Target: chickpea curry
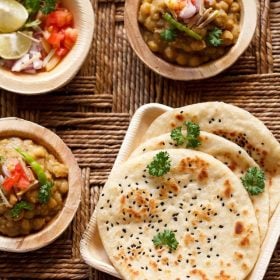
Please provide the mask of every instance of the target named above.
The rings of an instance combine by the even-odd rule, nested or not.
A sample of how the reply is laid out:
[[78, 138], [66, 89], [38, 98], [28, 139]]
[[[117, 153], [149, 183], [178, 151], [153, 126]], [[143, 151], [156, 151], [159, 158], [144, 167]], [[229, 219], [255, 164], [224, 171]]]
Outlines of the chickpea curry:
[[151, 51], [157, 54], [166, 61], [183, 66], [192, 67], [196, 67], [200, 65], [217, 59], [224, 55], [236, 42], [239, 36], [240, 30], [240, 17], [241, 7], [238, 0], [142, 0], [139, 10], [138, 16], [138, 20], [141, 26], [141, 31], [144, 39]]
[[31, 140], [24, 140], [17, 138], [0, 139], [0, 234], [11, 237], [24, 236], [40, 230], [47, 225], [62, 208], [63, 204], [68, 192], [68, 168], [60, 162], [42, 146], [36, 144]]

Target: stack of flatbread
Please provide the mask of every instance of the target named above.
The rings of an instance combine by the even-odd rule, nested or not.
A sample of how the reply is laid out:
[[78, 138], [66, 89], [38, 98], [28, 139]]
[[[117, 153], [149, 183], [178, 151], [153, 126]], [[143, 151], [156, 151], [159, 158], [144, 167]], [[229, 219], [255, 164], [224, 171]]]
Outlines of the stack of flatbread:
[[[152, 279], [237, 280], [245, 279], [253, 268], [260, 252], [260, 247], [266, 235], [269, 220], [280, 200], [280, 145], [264, 124], [248, 112], [234, 106], [220, 102], [209, 102], [186, 106], [166, 112], [153, 121], [143, 138], [142, 144], [132, 153], [129, 159], [112, 173], [102, 192], [97, 208], [97, 219], [100, 235], [105, 249], [112, 263], [124, 279]], [[201, 130], [196, 140], [200, 143], [194, 147], [185, 143], [176, 142], [171, 134], [176, 130], [187, 137], [189, 132], [186, 128], [187, 123], [195, 124]], [[252, 184], [254, 189], [263, 183], [262, 191], [250, 192], [248, 185]], [[251, 170], [259, 170], [257, 174]]]

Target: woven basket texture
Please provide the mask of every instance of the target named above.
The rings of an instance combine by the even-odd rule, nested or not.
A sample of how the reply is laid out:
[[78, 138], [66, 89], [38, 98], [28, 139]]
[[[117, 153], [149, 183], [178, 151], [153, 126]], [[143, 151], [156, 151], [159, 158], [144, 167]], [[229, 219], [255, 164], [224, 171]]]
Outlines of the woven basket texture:
[[[270, 128], [279, 141], [280, 137], [280, 1], [260, 0], [259, 19], [255, 36], [250, 46], [234, 66], [222, 74], [205, 82], [180, 82], [168, 80], [150, 71], [136, 56], [129, 45], [124, 27], [123, 16], [124, 0], [93, 0], [92, 4], [96, 14], [96, 22], [95, 37], [86, 62], [74, 80], [61, 90], [42, 96], [23, 96], [0, 90], [0, 117], [15, 116], [36, 122], [49, 128], [59, 135], [72, 150], [80, 165], [85, 183], [80, 207], [71, 225], [57, 241], [45, 248], [31, 253], [19, 254], [0, 252], [0, 280], [25, 278], [30, 279], [116, 279], [90, 268], [82, 261], [79, 249], [79, 242], [98, 200], [100, 191], [106, 180], [122, 142], [131, 117], [138, 107], [148, 102], [157, 102], [176, 107], [204, 101], [223, 101], [237, 105], [256, 115]], [[280, 280], [280, 241], [270, 262], [270, 264], [264, 280]]]

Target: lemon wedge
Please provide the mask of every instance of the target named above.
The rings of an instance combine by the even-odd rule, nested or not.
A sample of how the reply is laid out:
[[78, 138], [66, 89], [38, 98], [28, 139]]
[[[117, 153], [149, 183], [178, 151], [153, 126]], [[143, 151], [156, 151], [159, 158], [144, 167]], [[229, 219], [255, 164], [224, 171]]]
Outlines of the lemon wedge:
[[1, 0], [0, 3], [0, 33], [8, 33], [16, 31], [22, 27], [25, 23], [28, 18], [28, 12], [24, 6], [18, 2], [14, 0]]
[[5, 59], [18, 59], [20, 58], [27, 53], [30, 49], [32, 44], [32, 40], [28, 37], [30, 35], [28, 34], [25, 35], [29, 35], [25, 36], [19, 33], [11, 33], [7, 34], [0, 34], [0, 57], [4, 58]]

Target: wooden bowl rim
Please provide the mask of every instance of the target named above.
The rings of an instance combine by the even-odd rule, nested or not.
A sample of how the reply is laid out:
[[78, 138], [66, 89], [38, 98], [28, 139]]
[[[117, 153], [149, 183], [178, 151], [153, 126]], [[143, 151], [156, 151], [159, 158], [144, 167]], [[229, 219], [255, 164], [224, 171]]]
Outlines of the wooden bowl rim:
[[203, 79], [212, 77], [220, 73], [235, 63], [240, 56], [248, 47], [254, 35], [257, 23], [257, 4], [256, 0], [239, 0], [241, 7], [240, 34], [236, 43], [225, 55], [218, 59], [198, 67], [186, 67], [180, 66], [166, 62], [151, 51], [145, 42], [141, 34], [138, 19], [138, 11], [141, 0], [125, 0], [124, 21], [128, 39], [132, 48], [140, 59], [144, 63], [151, 69], [160, 75], [175, 80], [181, 80], [183, 81]]
[[78, 18], [74, 25], [79, 30], [77, 42], [71, 50], [66, 56], [52, 71], [33, 74], [14, 73], [5, 69], [0, 66], [0, 88], [16, 93], [30, 95], [36, 95], [46, 93], [61, 87], [70, 82], [79, 70], [84, 62], [91, 47], [93, 37], [95, 22], [95, 17], [92, 5], [89, 0], [62, 0], [63, 4], [71, 10], [74, 14], [74, 20]]
[[24, 237], [11, 238], [11, 237], [0, 236], [0, 251], [17, 252], [26, 252], [36, 250], [45, 246], [51, 243], [60, 235], [61, 235], [71, 222], [78, 208], [80, 202], [83, 183], [80, 169], [71, 151], [59, 136], [58, 136], [50, 130], [32, 122], [16, 118], [2, 118], [0, 121], [0, 138], [17, 137], [29, 139], [33, 140], [40, 145], [44, 146], [48, 151], [56, 156], [60, 160], [67, 165], [69, 172], [68, 178], [69, 186], [69, 190], [63, 208], [53, 220], [45, 227], [40, 231]]

